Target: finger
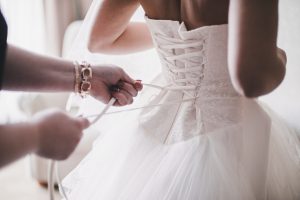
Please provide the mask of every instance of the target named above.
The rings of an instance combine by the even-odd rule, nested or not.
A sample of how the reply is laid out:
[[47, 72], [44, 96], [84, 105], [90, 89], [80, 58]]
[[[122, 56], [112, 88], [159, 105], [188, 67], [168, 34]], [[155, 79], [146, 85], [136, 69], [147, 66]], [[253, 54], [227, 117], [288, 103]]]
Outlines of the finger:
[[113, 106], [118, 107], [122, 107], [124, 105], [121, 105], [117, 100], [113, 105]]
[[135, 82], [135, 80], [130, 77], [126, 72], [122, 70], [123, 75], [121, 79], [122, 80], [131, 84], [134, 84]]
[[136, 97], [138, 93], [137, 89], [131, 84], [130, 84], [126, 82], [122, 82], [121, 86], [120, 84], [119, 87], [129, 93], [131, 96]]
[[135, 89], [139, 91], [141, 91], [143, 89], [143, 85], [141, 80], [136, 80], [134, 84]]
[[80, 118], [76, 118], [76, 120], [78, 124], [82, 130], [87, 128], [91, 125], [90, 124], [89, 120], [85, 118], [79, 117]]
[[120, 105], [123, 106], [130, 104], [133, 102], [133, 97], [126, 91], [122, 89], [119, 90], [121, 91], [112, 94], [117, 100]]
[[121, 88], [120, 93], [124, 94], [124, 95], [126, 98], [127, 105], [130, 104], [134, 103], [133, 102], [133, 98], [132, 95], [125, 90], [123, 88], [122, 90]]
[[123, 106], [127, 104], [127, 99], [125, 95], [123, 93], [119, 92], [112, 92], [112, 96], [117, 100], [114, 105], [119, 106]]
[[113, 106], [118, 107], [122, 107], [122, 105], [120, 105], [120, 104], [117, 100], [113, 105]]

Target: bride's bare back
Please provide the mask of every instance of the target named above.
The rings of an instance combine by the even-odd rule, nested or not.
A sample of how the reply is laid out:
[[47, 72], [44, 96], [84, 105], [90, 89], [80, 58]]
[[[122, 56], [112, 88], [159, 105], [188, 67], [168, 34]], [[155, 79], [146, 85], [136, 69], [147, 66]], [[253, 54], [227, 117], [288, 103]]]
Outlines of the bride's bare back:
[[224, 24], [228, 23], [228, 18], [229, 0], [140, 0], [140, 3], [144, 9], [148, 17], [154, 19], [166, 19], [170, 20], [183, 21], [189, 29], [197, 28], [202, 26], [213, 25]]

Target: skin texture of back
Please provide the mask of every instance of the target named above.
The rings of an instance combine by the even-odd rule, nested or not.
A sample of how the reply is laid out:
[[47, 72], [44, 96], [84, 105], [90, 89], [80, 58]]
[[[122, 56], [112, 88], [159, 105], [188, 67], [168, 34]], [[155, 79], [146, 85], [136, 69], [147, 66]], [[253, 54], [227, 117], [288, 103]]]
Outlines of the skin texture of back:
[[140, 3], [144, 9], [148, 17], [154, 19], [163, 19], [179, 21], [185, 23], [188, 29], [194, 29], [203, 26], [224, 24], [228, 23], [229, 0], [168, 0], [140, 0]]

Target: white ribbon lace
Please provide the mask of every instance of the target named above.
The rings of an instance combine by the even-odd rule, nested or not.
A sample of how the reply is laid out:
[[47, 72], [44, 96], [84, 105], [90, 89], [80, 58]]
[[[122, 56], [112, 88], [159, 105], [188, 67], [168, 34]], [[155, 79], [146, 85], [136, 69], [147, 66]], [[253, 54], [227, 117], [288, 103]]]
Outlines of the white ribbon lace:
[[[166, 76], [170, 79], [171, 84], [163, 89], [168, 90], [181, 90], [186, 94], [191, 97], [196, 97], [188, 92], [190, 90], [196, 90], [200, 86], [201, 82], [204, 77], [205, 59], [204, 53], [205, 53], [204, 46], [205, 40], [183, 40], [178, 38], [174, 38], [157, 33], [153, 36], [157, 43], [162, 45], [157, 45], [157, 50], [161, 58], [162, 64], [167, 72]], [[197, 60], [193, 62], [193, 58], [197, 58]], [[182, 63], [182, 66], [178, 65], [178, 63]], [[178, 54], [174, 54], [178, 52]]]

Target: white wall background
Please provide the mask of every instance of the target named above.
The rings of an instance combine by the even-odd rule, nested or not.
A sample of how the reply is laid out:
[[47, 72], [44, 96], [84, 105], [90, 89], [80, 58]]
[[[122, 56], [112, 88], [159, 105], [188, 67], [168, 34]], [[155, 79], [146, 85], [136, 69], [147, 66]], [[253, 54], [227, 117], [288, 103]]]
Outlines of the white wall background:
[[279, 29], [278, 42], [278, 46], [282, 48], [286, 51], [288, 60], [286, 77], [284, 81], [281, 86], [272, 93], [267, 96], [262, 98], [262, 100], [266, 101], [271, 107], [290, 123], [296, 126], [300, 131], [300, 0], [281, 0], [280, 3]]
[[[8, 26], [8, 42], [10, 43], [29, 50], [40, 53], [45, 53], [45, 40], [44, 25], [43, 0], [0, 0], [0, 7], [3, 14], [6, 19]], [[11, 92], [3, 92], [3, 90], [0, 94], [0, 122], [11, 122], [18, 121], [24, 119], [24, 117], [18, 108], [18, 100], [21, 93]]]
[[6, 19], [8, 26], [8, 42], [19, 46], [23, 48], [28, 49], [35, 52], [44, 53], [45, 51], [45, 43], [46, 45], [45, 38], [45, 30], [44, 9], [42, 0], [0, 0], [1, 11]]

